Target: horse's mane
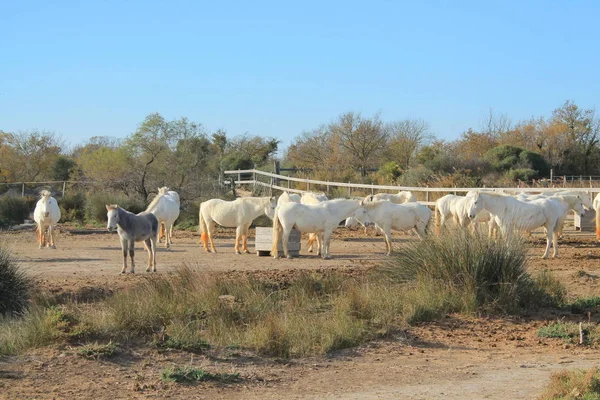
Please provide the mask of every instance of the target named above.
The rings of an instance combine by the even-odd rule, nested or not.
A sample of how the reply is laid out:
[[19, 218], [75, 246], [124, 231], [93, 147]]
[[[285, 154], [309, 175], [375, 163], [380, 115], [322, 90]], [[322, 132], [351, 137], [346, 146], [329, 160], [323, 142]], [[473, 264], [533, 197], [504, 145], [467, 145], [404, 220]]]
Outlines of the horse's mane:
[[513, 196], [501, 193], [488, 191], [479, 191], [481, 192], [477, 192], [477, 194], [484, 194], [489, 195], [495, 197], [510, 198], [514, 198]]
[[160, 188], [159, 191], [159, 192], [154, 198], [148, 206], [146, 210], [148, 212], [150, 212], [151, 209], [155, 207], [160, 200], [165, 194], [160, 192]]
[[41, 199], [42, 198], [51, 196], [51, 192], [47, 190], [42, 190], [40, 194]]

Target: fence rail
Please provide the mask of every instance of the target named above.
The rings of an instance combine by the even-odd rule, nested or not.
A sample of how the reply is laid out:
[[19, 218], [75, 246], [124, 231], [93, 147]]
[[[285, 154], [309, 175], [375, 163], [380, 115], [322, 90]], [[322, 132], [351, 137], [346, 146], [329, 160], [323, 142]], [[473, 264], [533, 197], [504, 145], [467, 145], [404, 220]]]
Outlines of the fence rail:
[[[436, 202], [430, 201], [430, 193], [450, 192], [459, 193], [467, 192], [473, 190], [480, 190], [483, 188], [433, 187], [416, 187], [385, 185], [364, 184], [314, 180], [310, 179], [291, 177], [267, 172], [254, 169], [249, 170], [236, 170], [224, 171], [224, 174], [233, 176], [237, 175], [237, 180], [233, 180], [236, 185], [246, 184], [251, 185], [257, 185], [274, 189], [283, 190], [299, 193], [311, 191], [311, 185], [326, 186], [328, 193], [331, 187], [335, 187], [348, 188], [348, 195], [351, 196], [352, 189], [365, 189], [370, 190], [373, 195], [377, 191], [383, 190], [390, 191], [401, 191], [403, 190], [425, 194], [425, 204], [433, 205]], [[496, 187], [494, 188], [484, 188], [487, 190], [502, 190], [518, 192], [541, 192], [554, 191], [562, 188], [558, 187], [547, 188], [543, 187]], [[600, 192], [600, 188], [582, 187], [578, 189], [591, 194]], [[290, 182], [306, 183], [306, 189], [291, 188], [289, 185]], [[258, 179], [260, 177], [267, 177], [271, 182], [265, 182]], [[287, 187], [280, 185], [279, 181], [287, 181]], [[250, 174], [252, 179], [247, 179]]]

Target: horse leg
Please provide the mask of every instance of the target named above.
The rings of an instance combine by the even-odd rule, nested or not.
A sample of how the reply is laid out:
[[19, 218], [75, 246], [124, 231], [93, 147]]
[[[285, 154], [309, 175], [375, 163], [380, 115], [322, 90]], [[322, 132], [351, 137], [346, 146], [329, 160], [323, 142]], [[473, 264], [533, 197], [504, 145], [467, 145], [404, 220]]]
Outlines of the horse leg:
[[135, 272], [134, 253], [135, 242], [134, 240], [130, 240], [129, 243], [129, 253], [131, 260], [131, 269], [130, 271], [133, 275]]
[[386, 256], [390, 256], [392, 252], [391, 233], [391, 228], [384, 228], [385, 241], [386, 247]]
[[161, 224], [161, 230], [163, 230], [163, 234], [165, 239], [165, 248], [167, 248], [167, 250], [170, 246], [170, 241], [168, 229], [169, 227], [167, 222], [165, 220], [164, 224], [165, 225]]
[[37, 225], [37, 229], [38, 243], [39, 249], [42, 249], [43, 247], [43, 242], [42, 225], [40, 224]]
[[313, 252], [313, 248], [314, 242], [316, 238], [314, 233], [309, 233], [307, 247], [307, 251], [309, 252]]
[[315, 239], [317, 243], [317, 255], [319, 256], [323, 254], [323, 247], [322, 249], [323, 243], [323, 233], [321, 232], [314, 234], [315, 235]]
[[547, 258], [549, 253], [552, 239], [551, 237], [553, 234], [553, 229], [549, 229], [547, 226], [546, 231], [546, 248], [542, 258], [545, 259]]
[[329, 248], [331, 236], [333, 229], [329, 228], [329, 229], [326, 228], [322, 234], [323, 235], [322, 240], [322, 253], [323, 259], [331, 259], [331, 254], [330, 256]]
[[128, 245], [127, 240], [123, 239], [121, 239], [121, 244], [123, 256], [123, 265], [121, 273], [126, 273], [127, 265], [127, 259]]
[[284, 256], [289, 259], [293, 258], [292, 257], [290, 253], [289, 254], [288, 245], [289, 237], [291, 233], [291, 228], [287, 229], [288, 228], [284, 228], [281, 237], [283, 250], [284, 252]]
[[210, 243], [211, 249], [212, 252], [215, 253], [217, 252], [215, 247], [212, 235], [213, 231], [215, 227], [214, 222], [211, 222], [207, 224], [207, 231], [208, 239]]
[[146, 272], [150, 272], [153, 265], [153, 255], [152, 246], [153, 246], [151, 238], [149, 238], [144, 241], [144, 246], [148, 253], [148, 265], [146, 269]]
[[53, 228], [51, 224], [50, 224], [48, 228], [49, 243], [48, 243], [50, 248], [55, 249], [57, 249], [56, 248], [53, 237]]
[[150, 239], [151, 243], [151, 247], [152, 267], [152, 272], [156, 272], [156, 257], [157, 241], [155, 237], [151, 237]]
[[244, 226], [242, 237], [242, 252], [248, 254], [250, 253], [247, 247], [247, 245], [248, 233], [250, 224], [248, 224]]
[[243, 230], [243, 226], [241, 225], [236, 228], [236, 235], [234, 249], [236, 254], [241, 254], [239, 247], [240, 241], [242, 240]]

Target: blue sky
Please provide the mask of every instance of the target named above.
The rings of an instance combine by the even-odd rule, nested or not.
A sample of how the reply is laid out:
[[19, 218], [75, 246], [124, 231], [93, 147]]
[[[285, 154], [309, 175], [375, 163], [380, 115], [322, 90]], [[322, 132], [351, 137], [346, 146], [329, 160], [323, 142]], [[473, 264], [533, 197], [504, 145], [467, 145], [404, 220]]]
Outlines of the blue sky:
[[600, 58], [598, 22], [600, 1], [328, 1], [126, 1], [0, 1], [0, 130], [15, 131], [36, 129], [54, 132], [74, 145], [94, 136], [124, 137], [132, 133], [148, 113], [159, 112], [168, 120], [185, 116], [212, 131], [223, 128], [232, 136], [246, 133], [276, 137], [286, 146], [302, 132], [329, 122], [345, 111], [357, 111], [369, 116], [379, 111], [385, 121], [413, 118], [425, 119], [438, 137], [453, 140], [470, 127], [477, 128], [487, 109], [506, 114], [514, 121], [550, 113], [569, 99], [586, 108], [598, 107]]

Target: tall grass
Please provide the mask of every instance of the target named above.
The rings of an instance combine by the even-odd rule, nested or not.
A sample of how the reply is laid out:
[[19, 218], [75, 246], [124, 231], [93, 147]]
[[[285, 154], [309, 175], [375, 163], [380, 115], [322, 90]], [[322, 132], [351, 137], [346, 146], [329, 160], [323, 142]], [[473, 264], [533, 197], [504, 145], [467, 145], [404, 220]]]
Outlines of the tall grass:
[[439, 235], [429, 235], [424, 240], [412, 242], [399, 250], [392, 262], [388, 263], [382, 270], [385, 275], [396, 282], [412, 282], [413, 295], [417, 297], [413, 303], [417, 305], [416, 314], [443, 312], [473, 312], [486, 307], [514, 313], [524, 306], [540, 305], [539, 289], [535, 282], [525, 271], [526, 251], [524, 241], [519, 236], [511, 236], [501, 239], [491, 239], [477, 232], [473, 233], [464, 229], [456, 229], [451, 231], [444, 231]]
[[31, 295], [32, 285], [33, 281], [23, 270], [20, 266], [17, 260], [13, 256], [9, 250], [0, 244], [0, 315], [14, 315], [23, 313], [28, 308]]
[[544, 393], [538, 398], [539, 400], [570, 399], [581, 399], [596, 400], [600, 399], [600, 369], [596, 368], [592, 368], [588, 370], [561, 371], [552, 375], [551, 380]]
[[[285, 358], [327, 353], [334, 350], [355, 346], [375, 338], [393, 335], [414, 322], [434, 319], [448, 312], [474, 312], [479, 310], [511, 312], [518, 312], [524, 307], [540, 304], [538, 298], [544, 298], [546, 288], [556, 284], [547, 276], [538, 283], [524, 272], [525, 250], [522, 244], [516, 241], [491, 242], [485, 237], [460, 232], [446, 237], [430, 237], [402, 248], [392, 262], [374, 273], [352, 276], [339, 272], [301, 272], [293, 281], [273, 282], [245, 276], [234, 279], [207, 275], [182, 266], [176, 273], [145, 276], [138, 286], [93, 304], [68, 303], [59, 309], [60, 318], [41, 309], [35, 309], [20, 320], [0, 324], [0, 353], [13, 353], [48, 341], [69, 339], [122, 342], [141, 338], [161, 348], [200, 352], [210, 347], [236, 347], [275, 357]], [[33, 342], [32, 337], [44, 338], [39, 342]]]

